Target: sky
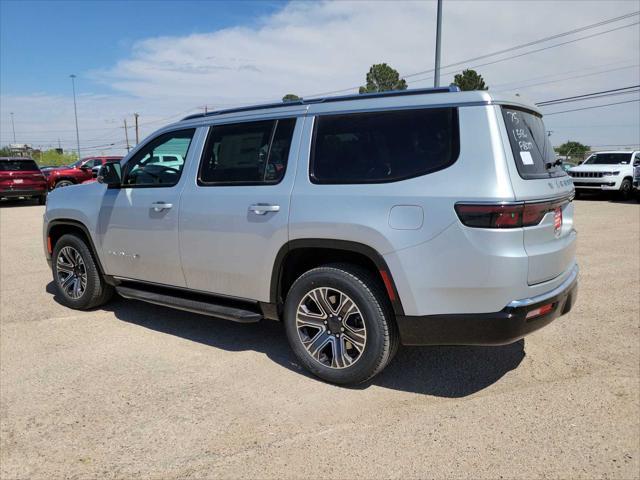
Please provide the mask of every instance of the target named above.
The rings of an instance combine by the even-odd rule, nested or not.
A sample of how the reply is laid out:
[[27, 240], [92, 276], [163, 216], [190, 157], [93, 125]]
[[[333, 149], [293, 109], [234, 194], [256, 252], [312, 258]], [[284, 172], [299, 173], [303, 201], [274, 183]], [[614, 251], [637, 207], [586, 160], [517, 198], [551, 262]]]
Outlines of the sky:
[[[0, 0], [0, 145], [13, 144], [12, 111], [16, 141], [47, 149], [61, 144], [66, 150], [76, 146], [71, 75], [75, 73], [81, 154], [126, 153], [124, 118], [132, 127], [134, 113], [139, 113], [141, 137], [192, 112], [280, 100], [286, 92], [309, 98], [327, 92], [356, 93], [371, 64], [386, 62], [406, 77], [410, 88], [431, 87], [434, 60], [436, 1], [277, 2], [273, 1], [20, 1]], [[491, 90], [517, 94], [537, 102], [640, 84], [640, 19], [639, 15], [500, 55], [467, 62], [466, 60], [640, 10], [640, 1], [523, 1], [443, 0], [442, 64], [463, 63], [443, 70], [441, 83], [447, 85], [462, 68], [475, 66]], [[545, 122], [554, 146], [571, 139], [602, 149], [640, 144], [640, 103], [635, 102], [546, 116], [546, 114], [596, 105], [638, 99], [638, 92], [606, 98], [544, 107]], [[136, 137], [133, 128], [128, 128], [130, 143]]]

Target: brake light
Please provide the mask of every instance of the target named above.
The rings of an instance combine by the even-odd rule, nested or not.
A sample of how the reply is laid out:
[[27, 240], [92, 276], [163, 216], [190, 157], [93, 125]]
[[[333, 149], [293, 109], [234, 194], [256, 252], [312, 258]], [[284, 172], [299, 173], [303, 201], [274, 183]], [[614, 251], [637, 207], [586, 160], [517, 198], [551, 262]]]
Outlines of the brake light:
[[569, 200], [532, 203], [510, 204], [471, 204], [459, 203], [455, 205], [456, 212], [461, 221], [465, 226], [477, 228], [513, 228], [528, 227], [538, 225], [548, 212], [560, 210]]

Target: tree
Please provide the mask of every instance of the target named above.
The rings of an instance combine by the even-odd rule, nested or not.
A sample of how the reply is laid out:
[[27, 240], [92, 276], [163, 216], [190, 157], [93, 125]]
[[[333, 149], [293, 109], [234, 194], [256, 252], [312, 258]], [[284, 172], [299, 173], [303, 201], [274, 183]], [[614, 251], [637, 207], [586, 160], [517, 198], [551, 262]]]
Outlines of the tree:
[[0, 148], [0, 157], [11, 157], [12, 155], [11, 149], [7, 146]]
[[290, 93], [284, 95], [282, 99], [283, 102], [287, 102], [294, 101], [302, 100], [302, 98], [294, 94]]
[[488, 90], [488, 85], [487, 87], [481, 75], [474, 70], [470, 69], [466, 69], [460, 74], [456, 74], [454, 78], [454, 85], [457, 85], [462, 91], [479, 90]]
[[583, 158], [585, 154], [591, 150], [591, 147], [576, 141], [568, 141], [554, 149], [558, 155], [566, 156], [568, 158], [574, 156]]
[[395, 90], [403, 90], [407, 89], [407, 84], [405, 80], [401, 78], [397, 71], [385, 63], [372, 65], [366, 76], [366, 86], [361, 86], [359, 90], [360, 94], [366, 93], [381, 92]]

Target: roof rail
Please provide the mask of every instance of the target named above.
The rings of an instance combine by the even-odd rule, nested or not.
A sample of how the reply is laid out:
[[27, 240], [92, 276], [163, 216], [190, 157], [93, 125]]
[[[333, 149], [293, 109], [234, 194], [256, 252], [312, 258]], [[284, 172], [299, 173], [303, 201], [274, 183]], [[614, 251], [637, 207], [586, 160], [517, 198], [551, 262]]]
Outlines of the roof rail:
[[220, 110], [204, 113], [193, 114], [185, 117], [180, 121], [198, 118], [202, 118], [224, 114], [267, 109], [286, 106], [305, 105], [365, 99], [394, 96], [420, 95], [426, 94], [456, 92], [460, 91], [459, 87], [453, 84], [447, 87], [416, 89], [398, 90], [360, 94], [353, 94], [341, 96], [329, 97], [323, 97], [308, 99], [302, 99], [283, 102], [249, 106]]

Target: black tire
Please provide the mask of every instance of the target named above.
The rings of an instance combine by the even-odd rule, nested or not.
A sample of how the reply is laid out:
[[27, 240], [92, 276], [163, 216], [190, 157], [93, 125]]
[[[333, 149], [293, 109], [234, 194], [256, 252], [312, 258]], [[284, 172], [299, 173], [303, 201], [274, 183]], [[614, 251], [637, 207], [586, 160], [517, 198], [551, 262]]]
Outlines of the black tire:
[[[64, 234], [55, 244], [52, 256], [52, 269], [54, 282], [61, 303], [70, 308], [81, 310], [87, 310], [104, 304], [112, 297], [114, 289], [103, 280], [90, 249], [82, 238], [74, 234]], [[76, 297], [69, 293], [68, 287], [62, 287], [68, 273], [61, 266], [67, 264], [64, 260], [60, 263], [59, 259], [64, 248], [69, 246], [71, 250], [65, 250], [64, 257], [68, 256], [69, 252], [77, 252], [82, 261], [78, 272], [83, 272], [86, 278], [84, 289], [80, 295]]]
[[632, 192], [633, 189], [632, 182], [629, 178], [624, 178], [621, 184], [621, 186], [619, 192], [621, 197], [625, 200], [626, 200], [630, 199]]
[[42, 195], [38, 197], [38, 204], [41, 205], [45, 205], [46, 203], [47, 196], [46, 195]]
[[[399, 338], [390, 303], [382, 286], [369, 272], [354, 265], [334, 264], [308, 270], [296, 280], [287, 294], [284, 311], [284, 321], [288, 339], [294, 353], [301, 364], [314, 375], [328, 382], [345, 385], [365, 382], [384, 369], [393, 357], [398, 348]], [[332, 292], [344, 295], [355, 304], [358, 312], [349, 316], [349, 320], [334, 316], [332, 325], [345, 325], [347, 321], [355, 321], [364, 326], [366, 340], [360, 353], [354, 350], [355, 345], [348, 336], [353, 334], [343, 328], [342, 341], [339, 333], [333, 333], [329, 330], [330, 326], [325, 327], [326, 331], [316, 330], [312, 338], [305, 333], [299, 333], [297, 322], [297, 313], [302, 301], [317, 288], [327, 288]], [[307, 343], [315, 343], [316, 335], [326, 335], [333, 342], [340, 342], [345, 353], [354, 352], [354, 363], [344, 362], [339, 366], [331, 366], [312, 356], [303, 343], [302, 337], [307, 338]], [[336, 343], [327, 344], [330, 352], [322, 355], [327, 363], [335, 363], [332, 359]], [[337, 317], [341, 322], [336, 322]]]
[[71, 180], [66, 179], [62, 179], [62, 180], [57, 181], [54, 187], [54, 189], [58, 188], [62, 188], [74, 185], [76, 183]]

